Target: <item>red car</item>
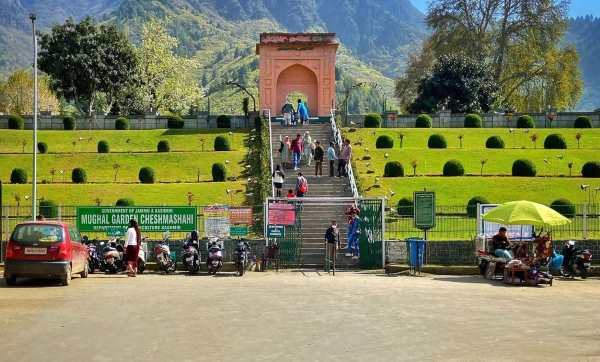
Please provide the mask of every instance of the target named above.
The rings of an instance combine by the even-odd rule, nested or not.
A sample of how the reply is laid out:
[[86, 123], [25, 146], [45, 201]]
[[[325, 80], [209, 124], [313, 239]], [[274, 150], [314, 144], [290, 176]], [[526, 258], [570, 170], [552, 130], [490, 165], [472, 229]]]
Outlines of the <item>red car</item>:
[[59, 278], [63, 285], [69, 285], [73, 274], [80, 274], [81, 278], [86, 278], [88, 274], [88, 247], [82, 244], [80, 235], [76, 228], [66, 223], [49, 221], [37, 222], [32, 221], [20, 224], [16, 226], [7, 245], [4, 275], [7, 285], [15, 285], [18, 277], [47, 278]]

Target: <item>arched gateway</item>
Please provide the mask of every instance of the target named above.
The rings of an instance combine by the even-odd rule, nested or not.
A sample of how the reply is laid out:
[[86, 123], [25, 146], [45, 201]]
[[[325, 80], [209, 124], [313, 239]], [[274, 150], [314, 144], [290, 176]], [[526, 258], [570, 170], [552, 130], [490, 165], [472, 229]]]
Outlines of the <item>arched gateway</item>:
[[293, 93], [300, 93], [306, 96], [307, 102], [311, 116], [325, 117], [330, 115], [331, 108], [335, 108], [335, 70], [336, 54], [339, 44], [335, 38], [335, 33], [261, 33], [260, 42], [256, 47], [256, 53], [260, 56], [259, 93], [261, 109], [270, 109], [272, 115], [280, 115], [286, 96]]

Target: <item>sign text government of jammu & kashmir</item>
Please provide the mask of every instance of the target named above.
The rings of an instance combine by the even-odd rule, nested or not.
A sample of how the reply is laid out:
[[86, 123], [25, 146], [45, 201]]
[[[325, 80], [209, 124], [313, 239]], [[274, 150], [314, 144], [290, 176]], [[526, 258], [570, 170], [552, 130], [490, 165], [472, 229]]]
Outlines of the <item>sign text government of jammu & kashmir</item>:
[[195, 207], [77, 207], [77, 226], [80, 232], [107, 232], [127, 228], [130, 219], [137, 220], [142, 231], [192, 231], [197, 229], [197, 211]]

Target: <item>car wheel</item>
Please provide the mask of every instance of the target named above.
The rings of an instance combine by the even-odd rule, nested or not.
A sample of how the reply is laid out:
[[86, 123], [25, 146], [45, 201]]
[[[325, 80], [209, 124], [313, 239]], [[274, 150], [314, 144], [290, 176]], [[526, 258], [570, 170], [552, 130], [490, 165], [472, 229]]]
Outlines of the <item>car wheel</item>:
[[5, 277], [5, 281], [8, 286], [12, 286], [16, 285], [16, 276], [12, 275], [6, 275]]
[[87, 278], [89, 273], [89, 267], [88, 263], [86, 263], [85, 262], [84, 269], [80, 274], [81, 278]]
[[72, 274], [71, 275], [72, 271], [70, 264], [67, 268], [66, 272], [61, 279], [61, 284], [64, 286], [69, 286], [71, 282]]

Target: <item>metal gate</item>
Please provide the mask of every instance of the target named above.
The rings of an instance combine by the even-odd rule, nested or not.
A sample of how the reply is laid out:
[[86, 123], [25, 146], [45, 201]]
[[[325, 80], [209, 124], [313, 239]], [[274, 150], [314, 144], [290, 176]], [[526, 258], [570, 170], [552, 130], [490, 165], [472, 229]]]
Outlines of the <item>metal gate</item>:
[[384, 266], [384, 259], [385, 209], [385, 199], [358, 199], [357, 203], [360, 210], [360, 232], [359, 237], [360, 259], [359, 259], [361, 268], [372, 268]]

